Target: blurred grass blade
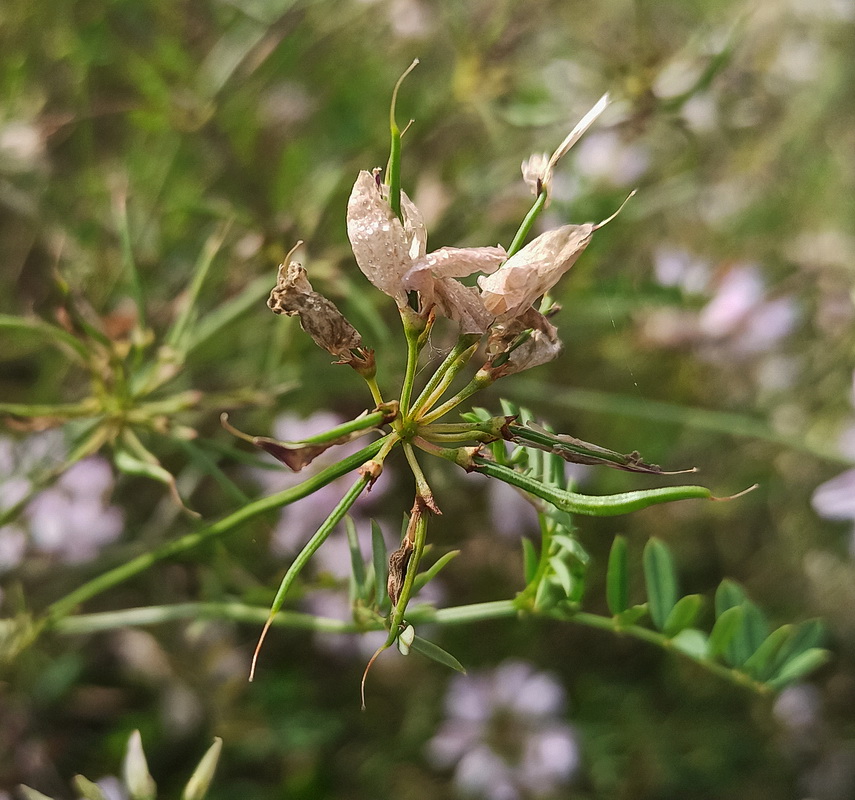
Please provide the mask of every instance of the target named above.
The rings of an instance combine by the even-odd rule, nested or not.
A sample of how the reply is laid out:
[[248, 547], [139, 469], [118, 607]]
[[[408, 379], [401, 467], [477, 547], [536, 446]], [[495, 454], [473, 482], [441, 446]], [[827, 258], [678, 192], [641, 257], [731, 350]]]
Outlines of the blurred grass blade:
[[239, 294], [223, 303], [200, 318], [198, 322], [187, 335], [185, 352], [189, 353], [202, 345], [251, 309], [262, 306], [264, 300], [273, 288], [274, 280], [267, 276], [262, 276], [249, 283]]
[[181, 309], [177, 317], [165, 336], [165, 342], [166, 346], [175, 350], [182, 355], [186, 355], [191, 337], [190, 332], [194, 326], [198, 315], [197, 306], [202, 288], [215, 258], [221, 248], [230, 227], [230, 221], [220, 224], [217, 231], [208, 238], [203, 247], [195, 266], [191, 283], [186, 297], [180, 299]]
[[357, 597], [365, 599], [364, 597], [367, 590], [365, 566], [359, 544], [357, 531], [353, 520], [348, 514], [344, 520], [350, 555], [351, 567], [351, 575], [353, 583], [354, 595], [351, 600]]
[[669, 615], [677, 602], [678, 594], [677, 581], [672, 558], [669, 548], [660, 539], [652, 538], [646, 544], [643, 554], [643, 566], [648, 597], [648, 604], [651, 617], [656, 627], [662, 630]]
[[610, 551], [607, 569], [606, 584], [606, 592], [608, 608], [612, 615], [619, 615], [628, 608], [629, 598], [628, 550], [626, 537], [620, 535], [615, 537]]
[[372, 519], [371, 524], [372, 550], [372, 559], [374, 575], [375, 595], [375, 603], [379, 608], [386, 598], [386, 587], [388, 575], [388, 560], [385, 541], [382, 532], [378, 523]]
[[[52, 344], [58, 347], [71, 356], [79, 363], [85, 364], [89, 363], [89, 353], [85, 344], [71, 334], [61, 328], [43, 320], [0, 314], [0, 330], [24, 332], [37, 335], [48, 340]], [[4, 346], [8, 348], [8, 343]]]
[[419, 653], [439, 663], [452, 669], [465, 674], [466, 671], [462, 664], [452, 655], [434, 643], [420, 637], [415, 636], [410, 646], [411, 650]]
[[437, 576], [442, 569], [460, 554], [461, 550], [453, 550], [443, 555], [429, 568], [422, 573], [418, 574], [415, 579], [413, 593], [415, 594]]
[[182, 800], [204, 800], [214, 776], [222, 748], [222, 741], [221, 737], [215, 737], [214, 741], [202, 758], [185, 787], [182, 794]]
[[197, 519], [201, 515], [190, 509], [184, 502], [180, 496], [175, 477], [161, 465], [157, 457], [148, 450], [131, 430], [127, 428], [122, 431], [121, 436], [114, 449], [113, 460], [116, 468], [128, 475], [144, 477], [166, 484], [175, 502], [187, 513]]
[[91, 781], [82, 775], [75, 775], [72, 782], [75, 789], [83, 800], [108, 800], [108, 799], [99, 785]]
[[144, 288], [134, 256], [127, 213], [127, 194], [123, 189], [114, 193], [113, 204], [114, 215], [120, 241], [123, 267], [130, 285], [130, 290], [136, 312], [133, 341], [136, 347], [140, 346], [144, 340], [143, 333], [146, 327], [146, 304]]
[[525, 583], [528, 584], [534, 579], [537, 571], [539, 560], [534, 544], [528, 537], [522, 539], [523, 558], [524, 574]]

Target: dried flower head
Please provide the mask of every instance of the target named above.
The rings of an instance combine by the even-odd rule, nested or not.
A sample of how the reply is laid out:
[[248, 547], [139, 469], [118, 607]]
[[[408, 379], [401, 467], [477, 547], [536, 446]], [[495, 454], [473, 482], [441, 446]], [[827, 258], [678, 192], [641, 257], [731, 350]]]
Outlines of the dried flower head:
[[388, 200], [388, 189], [379, 182], [378, 174], [361, 171], [354, 186], [348, 203], [347, 228], [356, 261], [361, 270], [376, 287], [393, 298], [402, 309], [407, 305], [407, 292], [418, 291], [421, 312], [426, 315], [431, 309], [459, 323], [462, 333], [484, 333], [492, 321], [492, 315], [485, 310], [477, 289], [463, 285], [456, 279], [477, 273], [490, 273], [496, 270], [507, 255], [502, 247], [463, 248], [443, 247], [427, 255], [427, 235], [422, 215], [405, 193], [401, 192], [402, 221], [394, 214]]
[[305, 269], [299, 262], [291, 261], [291, 255], [302, 243], [298, 242], [279, 267], [277, 283], [268, 300], [268, 307], [276, 313], [291, 316], [299, 316], [302, 327], [319, 346], [346, 363], [350, 362], [353, 356], [351, 351], [363, 349], [361, 336], [340, 312], [334, 303], [313, 290]]

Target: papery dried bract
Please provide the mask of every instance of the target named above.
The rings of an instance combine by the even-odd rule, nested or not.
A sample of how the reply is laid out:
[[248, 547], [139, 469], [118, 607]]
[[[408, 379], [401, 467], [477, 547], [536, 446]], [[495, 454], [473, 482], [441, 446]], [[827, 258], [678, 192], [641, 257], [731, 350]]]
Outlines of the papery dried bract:
[[359, 174], [349, 198], [347, 210], [347, 231], [358, 266], [372, 284], [386, 294], [396, 299], [399, 306], [406, 306], [407, 299], [402, 284], [403, 275], [410, 268], [412, 261], [410, 246], [420, 241], [424, 226], [417, 220], [411, 220], [409, 236], [400, 220], [396, 217], [373, 174], [363, 170]]
[[361, 336], [336, 307], [334, 303], [313, 290], [304, 268], [297, 262], [284, 262], [279, 269], [277, 284], [270, 294], [268, 305], [274, 313], [292, 316], [299, 316], [302, 328], [311, 336], [316, 343], [333, 355], [347, 362], [351, 362], [352, 356], [351, 351], [363, 348]]
[[512, 318], [526, 311], [536, 299], [552, 288], [573, 265], [590, 242], [594, 230], [599, 226], [592, 223], [580, 225], [568, 225], [542, 234], [512, 257], [495, 273], [478, 279], [484, 305], [488, 312], [499, 318]]
[[487, 367], [491, 375], [496, 379], [550, 362], [559, 356], [564, 347], [558, 338], [557, 330], [545, 317], [533, 308], [529, 307], [521, 316], [506, 323], [499, 323], [492, 330], [487, 345], [487, 352], [490, 357]]
[[440, 248], [440, 249], [419, 259], [406, 274], [404, 280], [405, 289], [419, 291], [424, 310], [435, 306], [442, 315], [458, 322], [463, 334], [486, 332], [494, 317], [486, 309], [478, 291], [473, 287], [465, 286], [455, 279], [479, 272], [492, 274], [499, 266], [507, 255], [502, 247], [456, 248]]
[[484, 333], [492, 321], [492, 315], [484, 308], [478, 291], [459, 283], [456, 279], [477, 273], [490, 273], [497, 269], [507, 255], [502, 247], [461, 248], [447, 247], [426, 255], [427, 235], [422, 215], [406, 194], [401, 192], [402, 223], [393, 213], [385, 194], [386, 190], [371, 172], [361, 171], [353, 188], [348, 205], [347, 221], [348, 233], [357, 263], [362, 271], [377, 288], [395, 299], [402, 309], [407, 303], [407, 292], [417, 291], [421, 299], [420, 312], [425, 315], [433, 308], [445, 316], [458, 322], [463, 333]]

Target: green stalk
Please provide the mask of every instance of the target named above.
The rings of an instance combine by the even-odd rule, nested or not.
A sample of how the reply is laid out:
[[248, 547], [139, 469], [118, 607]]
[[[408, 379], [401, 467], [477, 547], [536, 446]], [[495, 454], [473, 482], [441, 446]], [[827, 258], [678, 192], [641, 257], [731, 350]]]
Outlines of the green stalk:
[[413, 588], [419, 565], [424, 549], [426, 539], [427, 519], [426, 509], [417, 501], [412, 513], [419, 515], [414, 526], [414, 530], [408, 530], [408, 535], [412, 532], [412, 554], [408, 563], [405, 577], [397, 603], [392, 613], [388, 638], [375, 652], [366, 665], [361, 682], [361, 695], [362, 709], [365, 710], [365, 684], [368, 673], [379, 655], [387, 649], [394, 643], [401, 632], [407, 607], [412, 594]]
[[470, 382], [454, 396], [444, 403], [420, 418], [419, 422], [426, 425], [440, 418], [463, 402], [477, 392], [493, 383], [495, 379], [488, 373], [480, 369]]
[[566, 614], [559, 611], [545, 612], [550, 617], [562, 621], [571, 621], [594, 628], [632, 637], [657, 646], [669, 652], [675, 652], [722, 678], [739, 686], [764, 694], [769, 694], [769, 687], [741, 671], [708, 659], [695, 656], [673, 646], [671, 639], [655, 631], [636, 625], [623, 625], [613, 617], [607, 617], [584, 612], [573, 612]]
[[410, 404], [420, 350], [419, 345], [420, 332], [410, 321], [410, 315], [406, 311], [401, 315], [407, 344], [407, 360], [405, 374], [400, 399], [400, 413], [402, 421], [409, 416]]
[[55, 417], [65, 419], [92, 417], [99, 413], [100, 409], [99, 404], [95, 398], [87, 398], [79, 402], [73, 403], [39, 404], [9, 403], [0, 403], [0, 414], [5, 414], [22, 417]]
[[[58, 621], [52, 630], [61, 635], [83, 635], [102, 632], [124, 627], [157, 625], [181, 620], [222, 619], [261, 626], [269, 617], [269, 609], [236, 602], [212, 602], [192, 603], [133, 608], [115, 611], [76, 615]], [[273, 622], [274, 626], [330, 633], [357, 633], [369, 629], [364, 625], [316, 616], [300, 612], [286, 610], [280, 612]], [[378, 618], [376, 629], [382, 629], [382, 624]]]
[[401, 189], [401, 178], [402, 134], [396, 122], [396, 107], [398, 91], [403, 81], [418, 64], [419, 60], [415, 59], [399, 78], [394, 87], [390, 105], [390, 132], [391, 136], [390, 153], [386, 174], [388, 184], [390, 188], [389, 203], [397, 218], [402, 219], [401, 203], [400, 197]]
[[[428, 400], [432, 398], [436, 390], [449, 370], [455, 368], [456, 363], [473, 344], [477, 345], [478, 337], [474, 343], [472, 341], [473, 335], [461, 335], [455, 345], [448, 353], [443, 361], [438, 367], [413, 404], [413, 411], [416, 416], [420, 411], [429, 409], [439, 398], [440, 394], [428, 405]], [[459, 368], [455, 370], [455, 375], [459, 372]], [[466, 357], [467, 362], [472, 355]]]
[[403, 447], [404, 453], [414, 475], [416, 486], [416, 492], [419, 498], [423, 500], [426, 506], [436, 514], [438, 510], [434, 500], [432, 491], [425, 477], [417, 460], [411, 444], [404, 442]]
[[90, 359], [89, 352], [85, 344], [71, 334], [59, 327], [41, 320], [0, 314], [0, 330], [6, 329], [24, 331], [42, 336], [74, 357], [77, 362], [86, 365]]
[[170, 558], [190, 550], [206, 542], [233, 532], [246, 522], [266, 512], [277, 509], [301, 499], [361, 465], [378, 453], [388, 437], [384, 437], [294, 487], [256, 501], [247, 505], [218, 521], [203, 527], [178, 539], [168, 542], [149, 552], [145, 553], [94, 578], [49, 606], [46, 612], [46, 623], [50, 628], [80, 604], [141, 573], [160, 561]]
[[314, 554], [325, 541], [372, 479], [368, 473], [363, 473], [342, 498], [317, 531], [305, 545], [290, 566], [281, 582], [271, 606], [253, 655], [249, 677], [250, 682], [254, 679], [259, 653], [267, 633], [274, 619], [281, 608], [291, 587], [299, 574]]
[[507, 250], [508, 259], [518, 252], [522, 247], [535, 222], [545, 207], [547, 196], [547, 191], [542, 191], [537, 197], [532, 207], [525, 217]]

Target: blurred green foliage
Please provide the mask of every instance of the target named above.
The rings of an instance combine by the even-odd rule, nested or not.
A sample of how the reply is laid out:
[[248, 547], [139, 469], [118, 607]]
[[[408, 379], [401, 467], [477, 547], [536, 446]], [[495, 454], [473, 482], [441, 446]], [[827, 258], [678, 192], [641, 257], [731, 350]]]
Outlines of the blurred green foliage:
[[[825, 617], [837, 658], [816, 677], [821, 717], [804, 743], [760, 700], [648, 645], [566, 624], [504, 620], [446, 630], [441, 643], [473, 669], [515, 655], [561, 676], [584, 760], [572, 791], [579, 798], [838, 798], [854, 792], [852, 709], [855, 705], [855, 601], [849, 524], [826, 524], [809, 505], [815, 487], [852, 464], [853, 448], [839, 445], [853, 418], [855, 211], [855, 105], [852, 96], [855, 9], [845, 0], [662, 2], [439, 2], [392, 0], [197, 2], [95, 0], [50, 4], [5, 0], [0, 18], [0, 313], [54, 320], [63, 300], [56, 273], [91, 306], [111, 341], [126, 341], [138, 322], [132, 300], [143, 291], [148, 326], [159, 341], [182, 310], [193, 269], [212, 237], [229, 225], [199, 298], [200, 320], [259, 279], [274, 282], [275, 266], [298, 238], [305, 240], [312, 280], [378, 348], [399, 336], [392, 306], [369, 288], [350, 256], [344, 228], [344, 202], [357, 170], [384, 163], [389, 88], [415, 55], [423, 61], [399, 99], [399, 117], [417, 120], [405, 135], [404, 186], [426, 214], [433, 245], [507, 244], [530, 203], [518, 166], [532, 151], [549, 150], [605, 90], [619, 101], [601, 133], [578, 145], [561, 166], [562, 189], [547, 213], [552, 223], [603, 219], [638, 185], [639, 194], [559, 286], [564, 357], [501, 389], [558, 429], [671, 466], [698, 465], [705, 484], [724, 495], [758, 481], [760, 490], [731, 504], [682, 504], [578, 523], [592, 562], [589, 581], [606, 614], [606, 567], [615, 534], [626, 535], [635, 586], [642, 586], [642, 550], [652, 536], [669, 544], [684, 592], [712, 594], [724, 574], [737, 578], [776, 621]], [[311, 634], [283, 630], [268, 640], [264, 671], [251, 686], [244, 681], [256, 628], [200, 620], [76, 637], [46, 637], [7, 668], [0, 690], [0, 791], [25, 782], [52, 796], [65, 796], [73, 773], [97, 777], [115, 771], [131, 730], [139, 729], [163, 796], [175, 795], [214, 734], [226, 742], [210, 798], [449, 797], [451, 775], [431, 769], [423, 754], [439, 720], [447, 673], [428, 660], [389, 658], [373, 675], [375, 697], [362, 715], [356, 690], [364, 659], [326, 650]], [[336, 371], [298, 328], [264, 309], [262, 288], [256, 305], [247, 305], [188, 356], [169, 391], [197, 390], [210, 400], [173, 417], [219, 447], [204, 451], [246, 493], [255, 492], [216, 422], [223, 405], [236, 409], [242, 427], [268, 431], [277, 414], [329, 408], [349, 417], [363, 409], [357, 375]], [[89, 605], [95, 611], [197, 599], [266, 602], [287, 564], [269, 554], [270, 520], [135, 579]], [[445, 512], [430, 531], [438, 551], [463, 550], [443, 574], [445, 593], [455, 604], [488, 600], [522, 589], [519, 538], [496, 536], [488, 517], [490, 499], [441, 465], [428, 475]], [[4, 616], [40, 609], [103, 570], [186, 532], [186, 522], [158, 485], [125, 476], [112, 497], [125, 511], [126, 533], [92, 562], [70, 566], [33, 554], [3, 577]], [[3, 403], [66, 404], [85, 397], [88, 377], [36, 337], [2, 331], [0, 395]], [[153, 435], [148, 446], [206, 519], [240, 503], [173, 438]], [[697, 323], [728, 275], [756, 264], [765, 299], [732, 329]], [[660, 279], [669, 253], [704, 264], [709, 279], [700, 290]], [[637, 487], [630, 475], [596, 471], [585, 490], [603, 494]], [[763, 303], [786, 299], [796, 316], [779, 337], [761, 335], [783, 323]], [[394, 533], [408, 485], [384, 498]], [[52, 421], [10, 417], [10, 435], [19, 437]], [[384, 362], [380, 382], [404, 365]], [[127, 259], [136, 265], [140, 285], [128, 279]]]

